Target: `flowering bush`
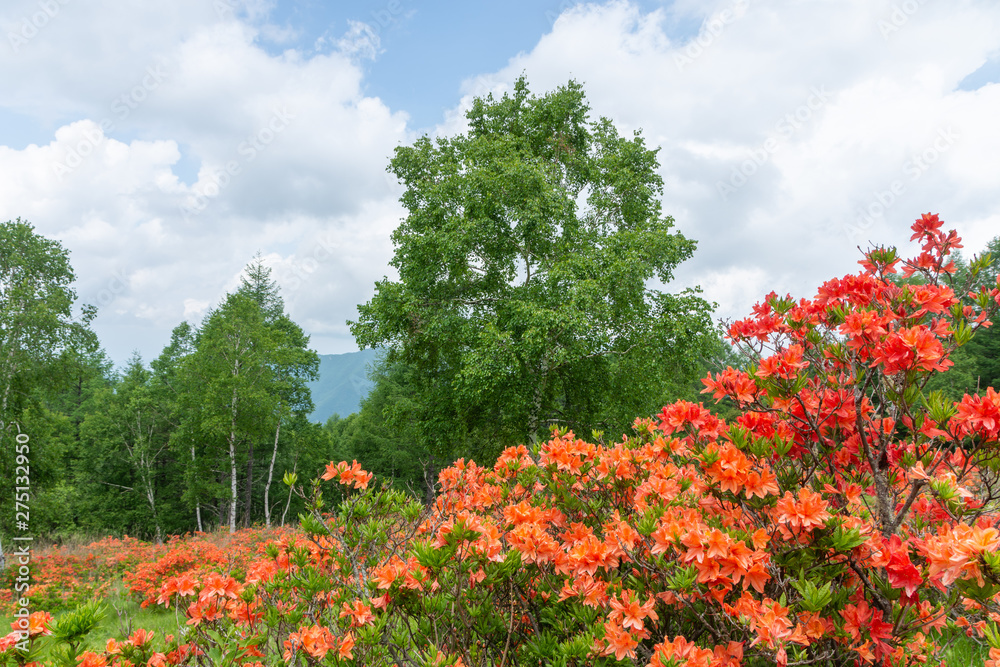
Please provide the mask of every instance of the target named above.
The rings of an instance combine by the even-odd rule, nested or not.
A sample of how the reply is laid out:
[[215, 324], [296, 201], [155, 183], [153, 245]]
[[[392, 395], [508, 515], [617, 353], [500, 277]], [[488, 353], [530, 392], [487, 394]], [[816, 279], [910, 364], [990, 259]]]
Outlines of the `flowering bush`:
[[184, 611], [186, 632], [157, 649], [143, 636], [144, 653], [125, 658], [119, 644], [81, 656], [81, 664], [236, 664], [479, 665], [590, 665], [645, 664], [668, 666], [920, 664], [939, 658], [942, 643], [960, 631], [991, 643], [991, 664], [1000, 664], [1000, 565], [998, 524], [1000, 397], [993, 389], [953, 404], [925, 388], [930, 377], [949, 368], [949, 354], [984, 325], [1000, 304], [1000, 288], [957, 296], [947, 281], [955, 269], [948, 256], [961, 242], [929, 213], [912, 227], [922, 247], [918, 258], [903, 262], [892, 248], [869, 251], [860, 273], [825, 283], [811, 301], [770, 295], [728, 333], [748, 362], [705, 378], [706, 393], [736, 403], [740, 415], [728, 424], [701, 405], [678, 401], [652, 419], [637, 419], [634, 433], [611, 445], [592, 444], [563, 431], [533, 451], [523, 446], [506, 450], [490, 469], [461, 460], [440, 474], [441, 493], [429, 508], [394, 490], [372, 488], [370, 475], [355, 464], [330, 464], [322, 479], [338, 482], [349, 496], [327, 514], [318, 481], [300, 533], [284, 535], [243, 568], [164, 569], [143, 584], [159, 604]]

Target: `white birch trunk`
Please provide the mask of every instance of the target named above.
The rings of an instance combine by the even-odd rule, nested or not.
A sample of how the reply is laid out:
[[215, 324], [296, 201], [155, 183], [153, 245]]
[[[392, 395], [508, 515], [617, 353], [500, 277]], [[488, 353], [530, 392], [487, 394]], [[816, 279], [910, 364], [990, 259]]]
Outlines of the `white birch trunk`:
[[281, 421], [280, 412], [280, 403], [279, 405], [279, 414], [274, 443], [265, 490], [264, 498], [265, 520], [266, 527], [271, 528], [271, 515], [269, 501], [269, 490], [272, 483], [280, 432]]
[[231, 504], [229, 510], [229, 530], [231, 534], [236, 532], [236, 523], [238, 491], [238, 475], [236, 459], [236, 430], [237, 398], [236, 390], [234, 387], [231, 408], [231, 428], [228, 440], [229, 448], [229, 455], [231, 467]]
[[[196, 516], [198, 531], [200, 532], [204, 532], [202, 517], [201, 513], [200, 500], [196, 501]], [[194, 466], [195, 458], [195, 447], [192, 443], [191, 450], [192, 463]]]
[[[285, 525], [286, 516], [289, 509], [294, 485], [289, 487], [288, 497], [285, 508], [282, 514], [281, 522], [281, 526]], [[297, 459], [293, 464], [293, 475], [297, 469]]]

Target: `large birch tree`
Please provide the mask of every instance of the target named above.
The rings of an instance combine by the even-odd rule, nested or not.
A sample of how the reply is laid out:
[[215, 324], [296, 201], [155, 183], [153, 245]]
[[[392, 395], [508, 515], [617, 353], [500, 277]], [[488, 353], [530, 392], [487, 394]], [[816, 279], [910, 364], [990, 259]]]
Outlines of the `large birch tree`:
[[696, 243], [673, 229], [674, 220], [661, 212], [662, 182], [654, 149], [648, 148], [639, 133], [623, 138], [608, 119], [591, 120], [582, 87], [574, 81], [539, 98], [532, 95], [522, 77], [509, 95], [476, 99], [467, 113], [468, 132], [452, 137], [418, 139], [412, 146], [398, 147], [388, 169], [402, 182], [407, 215], [392, 236], [396, 252], [391, 262], [400, 278], [381, 280], [351, 328], [360, 346], [389, 348], [388, 363], [403, 362], [413, 369], [414, 392], [431, 474], [445, 458], [474, 455], [486, 459], [501, 446], [537, 439], [554, 424], [582, 431], [626, 429], [635, 416], [658, 409], [670, 384], [691, 375], [718, 340], [711, 322], [711, 307], [693, 290], [669, 293], [659, 288], [672, 279], [675, 268], [694, 253]]

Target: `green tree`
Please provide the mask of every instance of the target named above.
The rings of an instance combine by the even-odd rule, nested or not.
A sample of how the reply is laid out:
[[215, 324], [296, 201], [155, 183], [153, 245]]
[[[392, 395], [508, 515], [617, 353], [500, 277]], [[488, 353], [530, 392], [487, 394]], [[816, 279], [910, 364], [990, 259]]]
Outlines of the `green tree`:
[[210, 314], [199, 332], [196, 350], [189, 359], [188, 369], [195, 377], [199, 391], [187, 398], [200, 403], [200, 431], [212, 445], [222, 447], [221, 457], [228, 462], [228, 493], [223, 504], [228, 510], [227, 522], [231, 533], [236, 530], [238, 498], [239, 461], [244, 455], [243, 448], [255, 441], [259, 442], [270, 429], [270, 416], [275, 412], [277, 399], [269, 389], [271, 377], [268, 354], [277, 343], [264, 323], [260, 307], [252, 298], [239, 294], [230, 294], [222, 305]]
[[37, 417], [26, 418], [34, 439], [46, 447], [33, 458], [31, 469], [32, 481], [36, 493], [32, 501], [32, 528], [55, 539], [76, 532], [91, 522], [91, 511], [96, 507], [103, 516], [104, 510], [88, 492], [88, 484], [92, 476], [92, 456], [84, 425], [89, 416], [100, 411], [101, 397], [111, 390], [114, 380], [113, 369], [103, 350], [88, 346], [82, 348], [76, 344], [63, 351], [57, 363], [49, 370], [59, 376], [59, 387], [36, 388], [37, 403], [40, 407]]
[[539, 98], [531, 95], [522, 76], [511, 95], [476, 99], [468, 113], [468, 133], [450, 138], [421, 138], [412, 146], [397, 148], [389, 169], [406, 187], [401, 200], [409, 213], [393, 235], [399, 280], [383, 279], [350, 327], [360, 346], [388, 348], [388, 363], [404, 362], [413, 371], [413, 402], [423, 448], [431, 454], [431, 469], [457, 455], [489, 459], [504, 445], [533, 440], [557, 423], [587, 434], [592, 429], [620, 432], [638, 415], [651, 413], [664, 403], [670, 391], [694, 375], [701, 359], [712, 354], [719, 339], [711, 324], [711, 307], [692, 289], [673, 295], [650, 286], [671, 281], [675, 267], [694, 253], [695, 242], [672, 230], [674, 220], [661, 213], [662, 184], [656, 156], [639, 135], [621, 138], [608, 118], [590, 122], [583, 89], [575, 81]]
[[127, 364], [114, 388], [104, 393], [95, 409], [84, 424], [84, 431], [92, 441], [102, 439], [111, 443], [113, 455], [124, 458], [132, 467], [138, 488], [123, 485], [117, 480], [117, 486], [142, 495], [148, 505], [156, 542], [162, 542], [163, 532], [157, 497], [156, 476], [157, 470], [167, 452], [169, 437], [167, 408], [156, 394], [152, 372], [145, 367], [137, 352]]
[[96, 311], [91, 307], [85, 307], [80, 321], [71, 312], [77, 295], [71, 286], [75, 278], [67, 252], [59, 243], [36, 234], [32, 225], [20, 219], [0, 223], [0, 419], [7, 420], [18, 411], [34, 388], [52, 378], [51, 368], [56, 365], [62, 352], [85, 341], [93, 341], [93, 335], [87, 326]]
[[[260, 306], [265, 325], [276, 332], [281, 344], [274, 348], [270, 364], [276, 398], [274, 421], [274, 436], [271, 457], [264, 489], [263, 503], [265, 523], [268, 527], [272, 524], [270, 493], [278, 456], [282, 423], [287, 421], [293, 415], [305, 416], [313, 410], [314, 406], [307, 383], [318, 378], [319, 356], [315, 351], [308, 349], [309, 338], [298, 325], [285, 315], [283, 300], [276, 282], [271, 279], [271, 270], [264, 265], [259, 252], [244, 272], [238, 293], [250, 298]], [[253, 486], [253, 456], [249, 460], [246, 484], [248, 505]]]
[[[979, 329], [971, 340], [955, 350], [950, 358], [954, 365], [947, 372], [938, 374], [930, 379], [928, 389], [942, 391], [947, 398], [954, 401], [961, 400], [964, 394], [985, 393], [987, 387], [1000, 388], [1000, 323], [994, 322], [991, 327]], [[959, 252], [955, 254], [956, 271], [950, 283], [956, 288], [971, 283], [973, 293], [984, 287], [988, 289], [996, 286], [1000, 267], [1000, 235], [989, 242], [983, 252], [966, 261]], [[968, 296], [960, 293], [966, 305], [973, 303]]]
[[[313, 409], [307, 382], [315, 378], [319, 355], [307, 348], [309, 339], [283, 312], [283, 303], [268, 270], [258, 258], [247, 269], [240, 287], [207, 317], [193, 339], [193, 351], [183, 358], [178, 384], [184, 416], [174, 441], [191, 448], [190, 495], [199, 514], [203, 498], [219, 499], [219, 519], [235, 531], [239, 506], [243, 504], [243, 524], [250, 524], [255, 504], [261, 502], [266, 523], [271, 523], [270, 490], [281, 444], [281, 425], [295, 415], [306, 414]], [[269, 445], [271, 452], [262, 499], [257, 495], [260, 449]]]
[[401, 363], [390, 365], [380, 358], [375, 364], [370, 374], [375, 386], [361, 404], [359, 411], [342, 419], [337, 415], [332, 416], [324, 426], [336, 443], [336, 458], [343, 460], [358, 460], [365, 469], [371, 471], [380, 479], [389, 481], [396, 487], [405, 489], [416, 495], [429, 494], [433, 489], [433, 481], [424, 479], [425, 466], [430, 456], [420, 436], [421, 431], [416, 419], [421, 410], [416, 400], [413, 368]]
[[[74, 276], [67, 251], [60, 243], [37, 234], [31, 224], [19, 219], [0, 223], [0, 494], [7, 498], [12, 497], [15, 478], [13, 448], [18, 426], [37, 435], [49, 426], [27, 424], [33, 417], [45, 420], [48, 412], [41, 403], [46, 396], [66, 386], [73, 377], [65, 362], [77, 350], [94, 350], [96, 339], [88, 326], [96, 310], [86, 305], [78, 317], [72, 311], [77, 296], [72, 286]], [[44, 437], [33, 437], [30, 444], [32, 457], [39, 460], [44, 456], [46, 445]], [[0, 516], [0, 532], [7, 532], [14, 517], [12, 512]], [[34, 474], [31, 485], [38, 488], [45, 480]], [[0, 544], [0, 565], [3, 560], [3, 550]]]
[[187, 322], [183, 322], [172, 330], [170, 343], [164, 348], [159, 357], [151, 362], [152, 371], [170, 422], [170, 443], [177, 459], [186, 461], [182, 467], [184, 480], [181, 498], [195, 513], [195, 525], [198, 531], [205, 531], [205, 525], [202, 514], [202, 502], [208, 495], [205, 482], [210, 476], [199, 468], [203, 462], [197, 455], [201, 439], [198, 435], [199, 413], [200, 403], [191, 401], [197, 390], [196, 378], [187, 365], [195, 349], [197, 330]]

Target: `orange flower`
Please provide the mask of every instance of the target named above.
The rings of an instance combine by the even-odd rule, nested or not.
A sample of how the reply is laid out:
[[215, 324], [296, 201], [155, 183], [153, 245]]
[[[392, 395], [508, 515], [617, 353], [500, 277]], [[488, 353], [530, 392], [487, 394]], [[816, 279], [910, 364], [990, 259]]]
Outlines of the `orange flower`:
[[218, 597], [224, 597], [232, 599], [236, 599], [242, 590], [242, 586], [231, 577], [224, 577], [220, 574], [216, 572], [212, 572], [205, 578], [204, 585], [199, 597], [201, 601]]
[[285, 648], [284, 659], [289, 662], [294, 651], [300, 649], [312, 657], [322, 661], [331, 648], [335, 648], [335, 638], [326, 627], [315, 625], [307, 627], [302, 627], [296, 632], [290, 633], [288, 638], [285, 642]]
[[707, 386], [701, 393], [713, 392], [713, 397], [718, 401], [727, 396], [734, 398], [739, 404], [752, 403], [757, 392], [757, 388], [754, 382], [745, 372], [735, 370], [730, 366], [724, 371], [716, 375], [714, 381], [710, 372], [701, 382]]
[[373, 476], [373, 474], [363, 470], [358, 462], [355, 459], [350, 466], [344, 461], [337, 463], [331, 462], [327, 465], [324, 474], [320, 477], [324, 480], [331, 480], [336, 478], [339, 483], [346, 486], [353, 485], [357, 489], [366, 489]]
[[190, 572], [186, 572], [177, 578], [176, 579], [176, 592], [183, 597], [194, 595], [199, 582]]
[[557, 470], [574, 474], [579, 473], [584, 465], [593, 461], [596, 449], [594, 445], [578, 439], [571, 432], [560, 438], [552, 439], [543, 446], [540, 453], [540, 464], [545, 465], [555, 464]]
[[615, 623], [610, 621], [604, 624], [605, 632], [604, 639], [607, 645], [604, 655], [609, 655], [613, 654], [617, 660], [621, 660], [627, 657], [634, 658], [636, 654], [635, 650], [638, 645], [636, 638]]
[[814, 528], [824, 525], [825, 521], [831, 516], [827, 510], [828, 505], [821, 495], [804, 487], [799, 490], [798, 501], [791, 493], [786, 491], [785, 495], [779, 500], [775, 508], [775, 512], [778, 523], [785, 524], [795, 529], [800, 529], [808, 532]]
[[229, 615], [236, 623], [244, 625], [252, 625], [260, 621], [264, 614], [260, 607], [259, 600], [255, 599], [250, 602], [245, 602], [238, 600], [231, 602], [229, 608]]
[[78, 667], [106, 667], [106, 659], [100, 655], [87, 650], [80, 656]]
[[0, 654], [2, 654], [15, 646], [22, 638], [20, 631], [14, 631], [0, 639]]
[[151, 641], [155, 633], [141, 628], [134, 631], [127, 641], [134, 647], [140, 647]]
[[744, 574], [744, 588], [748, 582], [758, 593], [763, 594], [765, 585], [771, 577], [764, 563], [758, 560], [753, 563]]
[[352, 627], [358, 627], [363, 626], [370, 622], [374, 617], [371, 611], [371, 607], [363, 603], [359, 600], [355, 600], [353, 605], [345, 603], [342, 610], [339, 615], [340, 618], [351, 617]]
[[372, 570], [372, 579], [378, 583], [378, 589], [382, 590], [390, 588], [392, 584], [402, 573], [405, 569], [405, 564], [398, 557], [394, 557], [391, 561], [377, 567]]
[[644, 630], [643, 618], [648, 618], [660, 620], [653, 608], [656, 602], [654, 598], [648, 598], [645, 604], [639, 605], [637, 593], [630, 590], [625, 590], [618, 599], [610, 599], [610, 605], [613, 610], [609, 616], [611, 620], [621, 623], [623, 628], [632, 628], [640, 632]]
[[347, 632], [342, 639], [338, 647], [338, 656], [342, 659], [353, 659], [352, 649], [355, 644], [355, 640], [352, 632]]
[[[650, 664], [669, 664], [673, 659], [675, 664], [688, 665], [703, 665], [716, 664], [715, 660], [716, 656], [713, 651], [699, 647], [682, 636], [678, 636], [672, 641], [665, 640], [654, 647], [653, 660]], [[735, 658], [737, 662], [742, 658], [743, 649], [741, 644], [731, 641], [728, 646], [719, 652]]]
[[[49, 635], [53, 632], [47, 627], [53, 618], [50, 613], [43, 611], [39, 611], [30, 614], [28, 621], [29, 629], [28, 627], [29, 636], [34, 637], [42, 635]], [[12, 625], [12, 629], [19, 629], [16, 627], [17, 620]]]

